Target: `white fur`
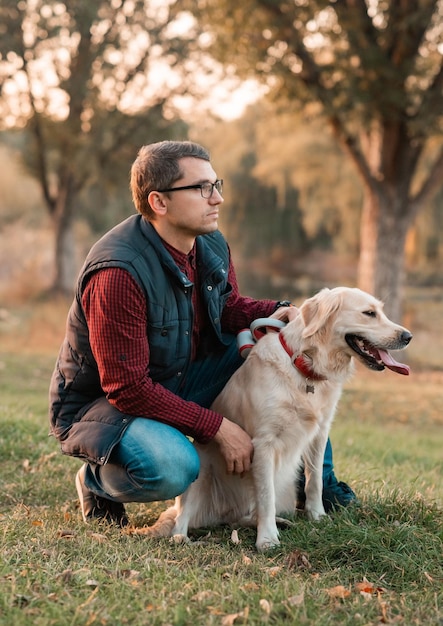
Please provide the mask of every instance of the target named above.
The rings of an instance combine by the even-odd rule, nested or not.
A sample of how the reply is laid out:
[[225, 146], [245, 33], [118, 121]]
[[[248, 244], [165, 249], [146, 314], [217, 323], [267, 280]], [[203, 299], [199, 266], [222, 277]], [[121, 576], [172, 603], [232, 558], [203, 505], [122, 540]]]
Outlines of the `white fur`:
[[324, 452], [330, 428], [344, 382], [352, 372], [352, 358], [357, 356], [344, 339], [345, 333], [357, 334], [381, 349], [400, 349], [408, 343], [400, 338], [405, 329], [391, 322], [382, 311], [382, 303], [359, 289], [342, 288], [325, 289], [303, 303], [299, 316], [282, 330], [285, 341], [295, 354], [305, 354], [316, 374], [326, 377], [325, 381], [313, 382], [315, 393], [306, 393], [306, 378], [294, 367], [289, 356], [282, 346], [276, 332], [270, 332], [260, 339], [242, 366], [232, 377], [212, 406], [214, 410], [242, 426], [253, 439], [254, 453], [252, 468], [244, 477], [226, 474], [225, 463], [216, 444], [196, 445], [201, 461], [200, 475], [184, 494], [176, 498], [174, 506], [164, 512], [151, 530], [152, 536], [174, 536], [178, 539], [187, 537], [188, 529], [228, 523], [257, 526], [256, 549], [262, 551], [280, 544], [275, 516], [294, 511], [296, 475], [302, 460], [305, 466], [306, 482], [306, 511], [311, 519], [315, 520], [326, 514], [322, 502], [322, 469]]

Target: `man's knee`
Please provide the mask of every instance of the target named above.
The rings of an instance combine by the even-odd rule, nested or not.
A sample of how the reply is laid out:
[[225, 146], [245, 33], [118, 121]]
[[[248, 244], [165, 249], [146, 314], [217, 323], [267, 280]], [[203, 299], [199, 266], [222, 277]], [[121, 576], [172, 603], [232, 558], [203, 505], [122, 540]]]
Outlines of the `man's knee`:
[[166, 500], [171, 499], [184, 492], [198, 476], [200, 465], [198, 454], [193, 446], [189, 441], [189, 446], [182, 446], [166, 454], [158, 454], [154, 460], [151, 456], [146, 464], [140, 463], [135, 467], [128, 469], [131, 481], [140, 491], [146, 493], [149, 500]]

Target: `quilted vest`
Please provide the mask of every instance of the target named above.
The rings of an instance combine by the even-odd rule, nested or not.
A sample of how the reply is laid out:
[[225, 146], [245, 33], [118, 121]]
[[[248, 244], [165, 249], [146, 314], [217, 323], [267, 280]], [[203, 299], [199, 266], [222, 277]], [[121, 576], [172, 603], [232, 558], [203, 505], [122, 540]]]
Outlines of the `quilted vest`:
[[[96, 427], [100, 421], [101, 438], [105, 433], [104, 424], [108, 424], [109, 438], [116, 439], [122, 435], [122, 414], [117, 411], [109, 411], [107, 415], [88, 414], [89, 405], [104, 395], [100, 383], [98, 369], [89, 344], [87, 325], [81, 303], [82, 294], [89, 276], [101, 268], [118, 267], [127, 270], [136, 280], [146, 296], [147, 308], [147, 334], [150, 347], [150, 377], [172, 391], [177, 393], [190, 362], [193, 313], [191, 300], [193, 285], [177, 266], [152, 225], [139, 215], [133, 215], [104, 235], [91, 249], [80, 272], [75, 296], [68, 315], [65, 338], [61, 348], [50, 386], [50, 419], [52, 432], [61, 442], [64, 453], [80, 456], [67, 441], [78, 429], [82, 433], [81, 438], [98, 435]], [[206, 308], [211, 327], [207, 338], [209, 351], [223, 347], [221, 328], [221, 318], [224, 306], [231, 292], [231, 287], [228, 282], [229, 250], [223, 237], [219, 231], [196, 238], [196, 253], [202, 298]]]

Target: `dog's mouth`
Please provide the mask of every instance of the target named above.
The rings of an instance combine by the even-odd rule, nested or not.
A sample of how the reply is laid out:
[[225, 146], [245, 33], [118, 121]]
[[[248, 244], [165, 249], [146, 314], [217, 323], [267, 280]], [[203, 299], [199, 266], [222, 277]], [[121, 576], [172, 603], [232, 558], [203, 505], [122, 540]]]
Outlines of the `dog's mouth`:
[[346, 341], [353, 351], [359, 356], [361, 361], [369, 368], [374, 370], [381, 371], [386, 367], [399, 374], [405, 375], [409, 375], [411, 369], [407, 365], [397, 362], [388, 351], [376, 347], [365, 339], [356, 335], [348, 334], [345, 337]]

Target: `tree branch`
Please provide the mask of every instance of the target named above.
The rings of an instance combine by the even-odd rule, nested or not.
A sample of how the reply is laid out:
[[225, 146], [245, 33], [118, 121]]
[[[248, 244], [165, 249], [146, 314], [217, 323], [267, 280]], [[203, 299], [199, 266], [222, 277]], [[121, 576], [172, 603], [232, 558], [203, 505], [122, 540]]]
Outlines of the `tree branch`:
[[373, 190], [377, 183], [376, 179], [372, 175], [369, 168], [368, 163], [358, 146], [356, 140], [347, 131], [337, 115], [329, 116], [328, 119], [334, 135], [341, 146], [351, 158], [361, 176], [363, 181], [367, 188]]
[[386, 43], [385, 48], [395, 67], [398, 68], [405, 64], [410, 66], [418, 54], [421, 43], [428, 28], [437, 4], [437, 0], [425, 0], [423, 3], [416, 0], [391, 0], [388, 10], [388, 16], [386, 32]]
[[443, 147], [441, 147], [439, 154], [435, 160], [429, 172], [428, 176], [425, 180], [420, 189], [411, 200], [410, 204], [413, 209], [413, 214], [416, 215], [425, 202], [429, 199], [438, 188], [441, 187], [441, 182], [443, 178]]
[[56, 199], [51, 195], [49, 185], [49, 169], [46, 157], [45, 146], [45, 140], [42, 126], [40, 120], [40, 115], [36, 108], [28, 66], [26, 55], [23, 55], [23, 68], [28, 84], [29, 101], [33, 112], [32, 121], [34, 131], [33, 134], [36, 141], [37, 167], [37, 174], [48, 210], [52, 217], [56, 209]]

